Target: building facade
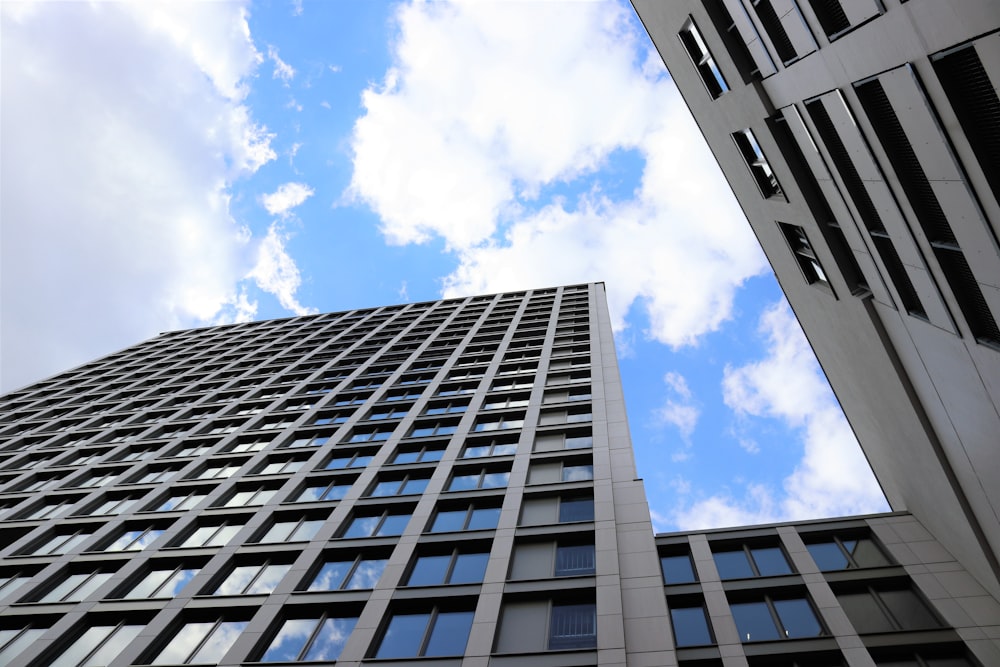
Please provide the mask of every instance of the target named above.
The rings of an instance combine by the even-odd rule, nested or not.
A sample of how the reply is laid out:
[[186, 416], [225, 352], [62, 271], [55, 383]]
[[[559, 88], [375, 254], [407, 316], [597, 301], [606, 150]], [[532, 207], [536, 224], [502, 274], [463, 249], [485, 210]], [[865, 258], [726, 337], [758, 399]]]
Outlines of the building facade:
[[995, 595], [1000, 593], [1000, 328], [1000, 254], [997, 239], [1000, 228], [1000, 98], [1000, 4], [990, 0], [688, 0], [632, 0], [635, 7], [748, 218], [893, 508], [912, 512]]
[[805, 665], [970, 667], [1000, 664], [1000, 605], [908, 514], [654, 537], [642, 482], [634, 465], [603, 284], [589, 284], [169, 333], [2, 397], [0, 408], [0, 667], [97, 667], [324, 663], [456, 667], [719, 666]]

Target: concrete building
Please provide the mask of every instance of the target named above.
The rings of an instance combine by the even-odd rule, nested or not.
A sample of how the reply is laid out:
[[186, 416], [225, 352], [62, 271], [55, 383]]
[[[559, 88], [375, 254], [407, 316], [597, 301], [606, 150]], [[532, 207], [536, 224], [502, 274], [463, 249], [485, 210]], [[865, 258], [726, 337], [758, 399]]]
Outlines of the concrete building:
[[1000, 227], [1000, 4], [992, 0], [632, 0], [635, 7], [748, 218], [893, 508], [912, 512], [994, 595], [1000, 594], [1000, 328], [1000, 255], [997, 238]]
[[635, 471], [603, 284], [589, 284], [168, 333], [0, 398], [0, 667], [106, 667], [261, 663], [455, 667], [718, 666], [800, 665], [966, 667], [1000, 664], [1000, 604], [911, 516], [904, 514], [654, 537], [643, 486]]

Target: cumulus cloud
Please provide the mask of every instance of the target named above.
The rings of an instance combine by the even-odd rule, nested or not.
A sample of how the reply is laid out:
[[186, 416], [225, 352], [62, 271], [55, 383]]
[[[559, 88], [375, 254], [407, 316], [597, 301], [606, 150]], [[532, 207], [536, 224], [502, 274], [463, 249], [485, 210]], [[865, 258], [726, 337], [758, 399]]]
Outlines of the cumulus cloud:
[[[459, 267], [444, 281], [446, 296], [520, 289], [540, 285], [605, 279], [616, 331], [625, 327], [624, 315], [637, 300], [647, 309], [652, 337], [674, 346], [692, 344], [729, 317], [735, 288], [765, 268], [763, 256], [745, 221], [727, 187], [678, 93], [661, 70], [642, 66], [651, 58], [646, 39], [630, 22], [626, 7], [616, 3], [461, 4], [413, 3], [398, 10], [399, 33], [392, 67], [381, 84], [363, 93], [364, 116], [357, 121], [353, 134], [354, 170], [348, 194], [378, 212], [386, 239], [392, 243], [420, 243], [439, 236], [458, 255]], [[559, 183], [580, 183], [617, 153], [632, 152], [645, 162], [636, 191], [617, 199], [593, 187], [575, 201], [551, 197], [545, 188]]]
[[230, 184], [275, 157], [267, 130], [254, 122], [244, 102], [247, 81], [262, 60], [250, 38], [243, 6], [233, 3], [6, 3], [2, 5], [3, 118], [0, 162], [2, 190], [2, 387], [7, 390], [167, 329], [250, 316], [255, 306], [237, 286], [252, 264], [252, 241], [229, 213]]
[[316, 309], [303, 306], [297, 301], [296, 293], [302, 282], [300, 272], [294, 261], [287, 251], [285, 246], [290, 236], [281, 228], [279, 223], [272, 223], [266, 236], [257, 248], [257, 262], [247, 277], [253, 279], [261, 289], [276, 296], [283, 307], [297, 315], [315, 314]]
[[685, 447], [671, 455], [674, 461], [686, 460], [690, 455], [691, 437], [700, 416], [700, 410], [694, 402], [692, 393], [684, 376], [674, 371], [667, 373], [663, 379], [668, 389], [667, 397], [662, 405], [655, 410], [654, 416], [660, 423], [670, 425], [676, 428], [681, 434]]
[[780, 490], [760, 484], [750, 484], [739, 490], [719, 493], [684, 504], [675, 515], [675, 521], [681, 530], [884, 511], [888, 508], [880, 489], [847, 422], [835, 401], [796, 320], [785, 302], [781, 301], [765, 311], [760, 320], [759, 333], [769, 344], [768, 354], [764, 359], [738, 367], [728, 366], [724, 372], [723, 391], [726, 404], [745, 419], [776, 418], [801, 434], [801, 443], [789, 443], [802, 451], [789, 450], [787, 454], [801, 459], [793, 471], [783, 482]]
[[[306, 184], [297, 182], [289, 182], [279, 186], [276, 192], [261, 196], [261, 203], [270, 215], [284, 216], [288, 215], [292, 209], [298, 206], [314, 194], [314, 190]], [[293, 148], [293, 154], [297, 151], [300, 144], [296, 144]]]

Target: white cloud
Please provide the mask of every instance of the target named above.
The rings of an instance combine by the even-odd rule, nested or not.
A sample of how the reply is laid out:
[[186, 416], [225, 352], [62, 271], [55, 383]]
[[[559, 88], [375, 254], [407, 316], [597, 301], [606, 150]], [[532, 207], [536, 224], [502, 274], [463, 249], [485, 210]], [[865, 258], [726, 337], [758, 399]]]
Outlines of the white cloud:
[[268, 58], [273, 62], [274, 66], [272, 78], [276, 79], [280, 79], [287, 85], [295, 77], [295, 69], [280, 58], [276, 47], [268, 45]]
[[694, 403], [692, 393], [684, 376], [676, 372], [668, 372], [663, 379], [668, 389], [668, 394], [663, 404], [655, 410], [654, 416], [660, 423], [672, 425], [680, 432], [685, 444], [685, 449], [674, 454], [673, 461], [688, 459], [691, 443], [690, 438], [696, 427], [700, 414], [700, 409]]
[[816, 363], [805, 337], [786, 303], [781, 301], [765, 311], [760, 320], [760, 333], [770, 346], [765, 359], [739, 367], [726, 367], [723, 381], [725, 403], [744, 419], [770, 418], [779, 420], [801, 433], [801, 441], [788, 443], [785, 451], [774, 451], [769, 454], [778, 457], [795, 457], [800, 460], [778, 490], [759, 484], [749, 484], [740, 492], [726, 491], [682, 505], [674, 517], [680, 529], [688, 529], [866, 513], [887, 510], [884, 498], [855, 438]]
[[[447, 296], [604, 279], [616, 330], [625, 327], [624, 314], [639, 299], [651, 319], [650, 335], [673, 346], [692, 344], [730, 316], [734, 291], [745, 279], [765, 269], [764, 258], [745, 220], [721, 176], [678, 92], [662, 73], [644, 72], [641, 63], [649, 60], [646, 36], [633, 29], [626, 6], [616, 3], [461, 4], [415, 3], [399, 9], [395, 62], [381, 86], [364, 92], [365, 115], [354, 125], [354, 170], [349, 195], [370, 205], [381, 217], [383, 233], [391, 243], [416, 243], [440, 236], [458, 255], [461, 265], [444, 281]], [[640, 186], [621, 201], [605, 196], [598, 187], [576, 202], [544, 197], [547, 185], [573, 181], [599, 169], [615, 151], [635, 151], [646, 161]]]
[[247, 277], [252, 278], [261, 289], [276, 296], [283, 307], [297, 315], [315, 314], [316, 309], [303, 306], [298, 301], [295, 294], [301, 284], [301, 277], [297, 266], [286, 250], [285, 245], [289, 237], [277, 222], [271, 225], [266, 236], [258, 246], [256, 264]]
[[276, 192], [261, 196], [261, 203], [270, 215], [286, 216], [294, 208], [298, 206], [314, 194], [314, 190], [306, 184], [297, 182], [289, 182], [279, 186]]
[[245, 316], [253, 309], [237, 284], [252, 264], [247, 234], [229, 214], [230, 184], [275, 157], [267, 130], [255, 124], [243, 103], [247, 81], [262, 59], [251, 42], [243, 6], [231, 3], [40, 3], [28, 6], [4, 3], [0, 22], [3, 69], [0, 214], [2, 218], [2, 386], [7, 390], [168, 329]]

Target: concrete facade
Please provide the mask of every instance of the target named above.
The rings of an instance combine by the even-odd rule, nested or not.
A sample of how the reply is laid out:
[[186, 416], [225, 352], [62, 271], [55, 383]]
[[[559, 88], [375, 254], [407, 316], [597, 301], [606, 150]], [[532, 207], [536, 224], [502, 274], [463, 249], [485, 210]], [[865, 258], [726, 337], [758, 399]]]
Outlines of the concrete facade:
[[1000, 594], [1000, 330], [996, 327], [1000, 314], [1000, 182], [996, 143], [1000, 130], [1000, 3], [984, 0], [949, 3], [936, 0], [632, 0], [635, 7], [748, 218], [893, 508], [912, 512], [994, 595]]
[[[642, 481], [636, 474], [603, 284], [589, 284], [169, 333], [0, 398], [0, 667], [124, 667], [128, 665], [287, 664], [592, 667], [757, 667], [764, 665], [911, 665], [961, 667], [1000, 664], [1000, 604], [910, 515], [902, 514], [654, 537]], [[889, 610], [876, 627], [858, 613], [867, 605]]]

